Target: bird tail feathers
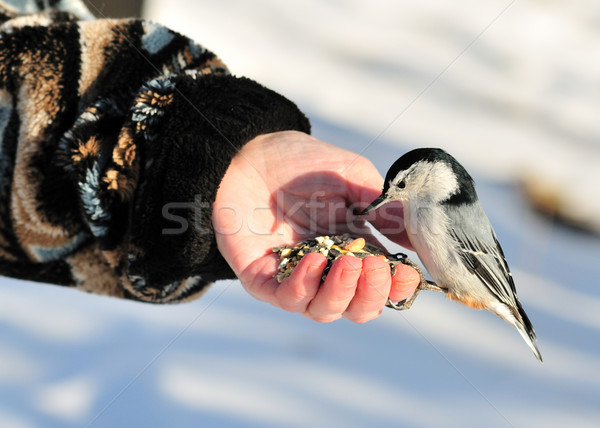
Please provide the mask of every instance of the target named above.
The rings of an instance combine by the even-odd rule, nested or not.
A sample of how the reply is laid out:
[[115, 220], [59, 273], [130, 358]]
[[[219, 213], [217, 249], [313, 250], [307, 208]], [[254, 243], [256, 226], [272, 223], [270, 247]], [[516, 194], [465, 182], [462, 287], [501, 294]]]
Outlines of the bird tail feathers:
[[540, 362], [543, 362], [541, 354], [535, 343], [536, 337], [533, 329], [526, 329], [524, 324], [515, 319], [513, 323], [512, 323], [517, 330], [530, 348], [536, 357]]

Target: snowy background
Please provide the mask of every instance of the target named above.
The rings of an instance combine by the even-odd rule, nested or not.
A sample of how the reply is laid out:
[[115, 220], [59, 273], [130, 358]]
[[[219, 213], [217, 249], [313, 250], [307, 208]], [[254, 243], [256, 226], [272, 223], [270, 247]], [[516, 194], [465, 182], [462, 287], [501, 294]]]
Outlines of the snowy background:
[[385, 311], [379, 319], [361, 326], [342, 320], [324, 326], [251, 299], [234, 280], [217, 283], [201, 301], [175, 306], [153, 306], [88, 295], [57, 287], [0, 279], [0, 427], [236, 426], [247, 427], [280, 426], [531, 427], [597, 427], [600, 423], [600, 238], [547, 221], [532, 212], [518, 184], [531, 175], [559, 189], [581, 216], [599, 218], [600, 131], [600, 7], [596, 1], [466, 1], [456, 2], [373, 0], [316, 1], [236, 0], [205, 1], [146, 1], [145, 16], [186, 34], [219, 54], [236, 74], [249, 76], [296, 101], [312, 120], [314, 136], [360, 153], [372, 160], [383, 174], [397, 156], [416, 146], [440, 146], [456, 156], [476, 178], [481, 199], [510, 261], [521, 300], [536, 329], [544, 363], [539, 364], [516, 331], [493, 315], [457, 305], [436, 294], [423, 292], [409, 312]]

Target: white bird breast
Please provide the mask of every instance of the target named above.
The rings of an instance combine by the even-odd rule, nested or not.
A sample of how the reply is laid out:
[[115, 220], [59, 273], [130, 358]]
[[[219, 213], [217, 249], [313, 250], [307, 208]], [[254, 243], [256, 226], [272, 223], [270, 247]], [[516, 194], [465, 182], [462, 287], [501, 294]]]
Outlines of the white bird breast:
[[457, 264], [453, 253], [454, 245], [448, 233], [449, 219], [438, 204], [430, 200], [421, 200], [419, 201], [403, 201], [405, 227], [410, 241], [427, 271], [434, 281], [444, 283], [443, 279], [451, 268]]

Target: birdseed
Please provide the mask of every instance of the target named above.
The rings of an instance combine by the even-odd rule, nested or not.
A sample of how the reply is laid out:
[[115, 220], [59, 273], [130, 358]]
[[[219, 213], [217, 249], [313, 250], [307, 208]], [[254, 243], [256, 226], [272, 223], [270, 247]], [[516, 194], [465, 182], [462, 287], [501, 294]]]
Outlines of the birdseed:
[[322, 275], [322, 282], [326, 279], [328, 273], [334, 261], [344, 255], [351, 255], [363, 259], [369, 256], [378, 256], [385, 260], [390, 265], [392, 277], [394, 275], [398, 264], [405, 264], [414, 268], [420, 273], [423, 280], [425, 279], [419, 267], [414, 263], [404, 254], [389, 255], [383, 250], [371, 244], [365, 242], [364, 238], [352, 238], [348, 233], [343, 235], [321, 236], [303, 241], [292, 247], [285, 246], [275, 247], [271, 250], [279, 255], [280, 261], [278, 268], [278, 273], [274, 276], [280, 283], [289, 277], [304, 255], [314, 252], [318, 252], [324, 255], [327, 260], [327, 264]]

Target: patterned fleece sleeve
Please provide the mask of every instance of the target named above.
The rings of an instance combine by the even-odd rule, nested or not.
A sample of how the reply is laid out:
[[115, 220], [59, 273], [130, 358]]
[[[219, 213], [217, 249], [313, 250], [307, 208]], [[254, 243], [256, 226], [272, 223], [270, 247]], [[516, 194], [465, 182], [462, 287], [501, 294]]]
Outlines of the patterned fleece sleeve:
[[155, 23], [135, 19], [79, 21], [67, 12], [48, 12], [20, 17], [0, 8], [0, 130], [0, 275], [73, 287], [86, 291], [154, 303], [178, 302], [198, 297], [212, 281], [235, 276], [217, 249], [212, 223], [212, 203], [230, 161], [244, 144], [259, 134], [284, 130], [310, 131], [309, 122], [292, 102], [248, 79], [233, 77], [215, 55], [189, 39]]

